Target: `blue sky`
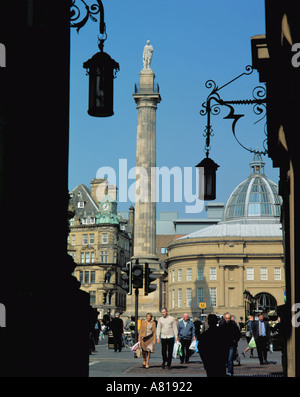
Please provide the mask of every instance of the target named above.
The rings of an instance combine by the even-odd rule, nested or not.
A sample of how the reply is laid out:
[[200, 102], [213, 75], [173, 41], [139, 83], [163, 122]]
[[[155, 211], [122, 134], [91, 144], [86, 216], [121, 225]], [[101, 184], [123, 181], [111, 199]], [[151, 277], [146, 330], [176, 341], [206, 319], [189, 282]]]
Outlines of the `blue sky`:
[[[107, 118], [93, 118], [87, 114], [88, 98], [88, 78], [81, 64], [98, 51], [97, 40], [100, 25], [91, 21], [77, 34], [76, 29], [71, 29], [71, 78], [69, 172], [69, 191], [81, 183], [88, 185], [101, 167], [112, 167], [116, 172], [118, 185], [119, 159], [126, 159], [128, 172], [135, 164], [137, 113], [133, 98], [134, 84], [139, 82], [139, 73], [143, 67], [142, 58], [143, 48], [149, 38], [154, 48], [154, 52], [151, 66], [156, 76], [162, 100], [157, 109], [157, 167], [176, 167], [190, 167], [194, 168], [205, 156], [204, 148], [205, 142], [203, 134], [207, 118], [199, 115], [203, 103], [210, 92], [205, 86], [207, 79], [214, 79], [219, 87], [244, 71], [246, 65], [251, 64], [251, 36], [265, 33], [264, 1], [217, 0], [213, 1], [195, 0], [180, 1], [176, 0], [103, 0], [107, 35], [104, 50], [120, 64], [120, 70], [114, 82], [114, 116]], [[230, 121], [222, 119], [227, 113], [225, 108], [220, 115], [211, 117], [214, 134], [211, 143], [210, 157], [220, 165], [217, 174], [217, 202], [225, 202], [234, 188], [250, 174], [249, 163], [253, 156], [241, 147], [233, 137]], [[241, 142], [249, 147], [263, 149], [264, 131], [264, 121], [253, 125], [258, 118], [254, 117], [250, 106], [238, 107], [236, 111], [247, 114], [237, 124], [236, 131]], [[258, 74], [255, 70], [250, 76], [245, 76], [223, 89], [220, 93], [223, 99], [252, 99], [252, 88], [260, 84]], [[183, 202], [157, 203], [158, 211], [178, 211], [180, 217], [205, 217], [206, 213], [186, 214], [186, 203], [183, 196]], [[272, 162], [266, 155], [266, 176], [278, 184], [278, 169], [272, 168]], [[127, 210], [132, 202], [119, 202], [119, 210]], [[127, 179], [128, 187], [134, 183], [134, 179]], [[193, 173], [193, 183], [197, 177]]]

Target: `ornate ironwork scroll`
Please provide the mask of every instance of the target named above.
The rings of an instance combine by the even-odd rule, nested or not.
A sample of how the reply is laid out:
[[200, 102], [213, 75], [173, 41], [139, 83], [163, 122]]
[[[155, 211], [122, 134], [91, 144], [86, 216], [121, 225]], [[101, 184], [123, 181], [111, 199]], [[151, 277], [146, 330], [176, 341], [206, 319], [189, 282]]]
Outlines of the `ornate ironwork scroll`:
[[[240, 118], [244, 117], [244, 114], [239, 114], [235, 113], [234, 105], [253, 105], [253, 110], [254, 114], [262, 116], [255, 124], [262, 120], [266, 115], [266, 92], [265, 87], [261, 86], [255, 87], [252, 92], [252, 99], [228, 100], [223, 100], [219, 94], [220, 90], [227, 86], [236, 80], [246, 75], [250, 75], [253, 71], [253, 66], [247, 65], [244, 72], [219, 88], [214, 80], [208, 80], [205, 84], [206, 88], [212, 89], [206, 100], [202, 105], [200, 112], [202, 116], [207, 116], [207, 123], [205, 127], [203, 136], [206, 138], [206, 144], [205, 148], [207, 156], [211, 147], [210, 144], [210, 138], [214, 135], [211, 123], [211, 115], [218, 115], [221, 111], [221, 106], [225, 106], [229, 108], [229, 112], [223, 119], [232, 119], [232, 131], [235, 138], [242, 147], [250, 152], [255, 153], [266, 154], [267, 150], [265, 146], [267, 138], [263, 142], [264, 151], [258, 151], [258, 149], [247, 148], [246, 146], [241, 143], [237, 137], [235, 128], [237, 123]], [[266, 136], [266, 125], [265, 123], [264, 132]]]
[[[90, 6], [83, 0], [70, 0], [70, 27], [77, 29], [77, 33], [86, 23], [90, 18], [93, 22], [97, 22], [97, 19], [93, 16], [100, 13], [100, 34], [105, 34], [104, 11], [103, 5], [101, 0], [97, 0], [97, 4], [93, 4]], [[82, 2], [78, 6], [79, 1]]]

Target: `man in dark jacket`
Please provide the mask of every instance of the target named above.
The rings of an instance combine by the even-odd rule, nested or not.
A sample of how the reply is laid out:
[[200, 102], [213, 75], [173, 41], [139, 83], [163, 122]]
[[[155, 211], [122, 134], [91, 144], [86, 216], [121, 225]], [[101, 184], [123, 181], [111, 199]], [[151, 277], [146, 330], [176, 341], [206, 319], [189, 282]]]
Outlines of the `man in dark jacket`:
[[240, 331], [235, 321], [231, 320], [231, 316], [228, 312], [224, 314], [224, 319], [221, 320], [219, 324], [220, 327], [224, 333], [225, 342], [227, 349], [228, 353], [227, 370], [227, 375], [232, 377], [233, 373], [233, 367], [234, 369], [233, 363], [236, 352], [238, 342], [240, 338]]
[[252, 326], [252, 333], [254, 337], [258, 354], [259, 360], [261, 365], [266, 364], [268, 364], [267, 359], [267, 355], [268, 347], [270, 339], [270, 331], [269, 324], [268, 322], [264, 320], [264, 314], [260, 313], [258, 317], [258, 321], [255, 321]]
[[116, 312], [115, 317], [109, 324], [109, 328], [112, 330], [113, 334], [114, 346], [114, 350], [116, 353], [118, 348], [120, 353], [122, 349], [122, 335], [124, 331], [123, 329], [124, 327], [122, 319], [120, 319], [118, 312], [117, 314]]
[[185, 362], [187, 364], [188, 362], [192, 352], [189, 348], [190, 345], [192, 340], [196, 340], [195, 333], [195, 329], [194, 325], [192, 321], [191, 322], [187, 313], [184, 313], [183, 316], [182, 320], [178, 322], [178, 338], [182, 346], [182, 355], [180, 358], [181, 363]]

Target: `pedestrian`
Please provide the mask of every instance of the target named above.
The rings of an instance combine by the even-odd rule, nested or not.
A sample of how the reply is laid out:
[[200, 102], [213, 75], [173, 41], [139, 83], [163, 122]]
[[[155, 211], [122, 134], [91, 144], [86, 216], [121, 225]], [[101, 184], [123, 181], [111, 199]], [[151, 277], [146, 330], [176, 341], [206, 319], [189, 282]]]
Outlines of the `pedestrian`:
[[175, 320], [172, 316], [168, 314], [167, 308], [163, 308], [161, 311], [162, 317], [159, 318], [157, 329], [157, 343], [159, 344], [161, 339], [162, 351], [162, 357], [163, 361], [162, 364], [162, 368], [165, 368], [165, 364], [167, 363], [167, 369], [171, 369], [172, 356], [174, 343], [178, 340], [178, 332]]
[[120, 317], [119, 313], [116, 313], [114, 318], [111, 321], [109, 325], [109, 328], [112, 330], [113, 334], [114, 351], [117, 352], [118, 349], [120, 353], [122, 349], [122, 336], [124, 332], [124, 328], [122, 319]]
[[209, 314], [207, 317], [208, 327], [199, 337], [198, 350], [206, 372], [207, 377], [226, 377], [226, 366], [228, 355], [228, 350], [226, 344], [225, 338], [225, 334], [222, 328], [217, 326], [218, 320], [217, 316], [214, 314]]
[[266, 364], [268, 364], [267, 359], [267, 353], [270, 340], [270, 329], [269, 324], [268, 322], [264, 320], [264, 314], [260, 313], [258, 317], [258, 321], [254, 321], [252, 330], [255, 341], [258, 354], [258, 357], [261, 365]]
[[147, 369], [149, 368], [149, 361], [151, 353], [155, 353], [155, 349], [154, 346], [156, 342], [156, 325], [154, 321], [152, 321], [152, 315], [151, 313], [147, 313], [146, 318], [146, 320], [141, 322], [141, 323], [138, 342], [139, 340], [142, 351], [143, 359], [143, 367]]
[[201, 333], [201, 328], [202, 322], [197, 318], [199, 317], [194, 317], [194, 321], [193, 322], [195, 329], [195, 336], [198, 341]]
[[233, 362], [237, 351], [237, 347], [240, 336], [240, 331], [235, 321], [232, 320], [230, 313], [226, 312], [224, 318], [220, 321], [219, 325], [224, 333], [225, 340], [225, 344], [228, 352], [227, 365], [227, 376], [232, 376], [234, 371]]
[[[248, 345], [253, 335], [252, 326], [253, 328], [253, 316], [248, 316], [248, 320], [246, 324], [246, 331], [245, 335], [247, 342]], [[253, 348], [249, 348], [249, 346], [247, 346], [245, 350], [242, 353], [245, 358], [245, 354], [249, 349], [250, 351], [250, 358], [253, 358]]]
[[179, 321], [177, 326], [178, 332], [178, 338], [182, 348], [182, 356], [180, 356], [181, 365], [185, 362], [187, 364], [189, 363], [189, 359], [192, 353], [192, 352], [189, 348], [191, 344], [192, 340], [196, 340], [195, 333], [195, 328], [193, 323], [189, 318], [188, 314], [184, 312], [182, 320]]
[[[199, 341], [201, 333], [202, 323], [198, 318], [199, 317], [195, 317], [194, 320], [195, 334], [196, 339], [198, 343], [199, 346]], [[199, 349], [195, 350], [200, 354]], [[201, 359], [201, 356], [200, 357]]]
[[128, 315], [126, 320], [124, 329], [127, 331], [131, 328], [129, 328], [130, 322], [131, 321], [129, 316]]

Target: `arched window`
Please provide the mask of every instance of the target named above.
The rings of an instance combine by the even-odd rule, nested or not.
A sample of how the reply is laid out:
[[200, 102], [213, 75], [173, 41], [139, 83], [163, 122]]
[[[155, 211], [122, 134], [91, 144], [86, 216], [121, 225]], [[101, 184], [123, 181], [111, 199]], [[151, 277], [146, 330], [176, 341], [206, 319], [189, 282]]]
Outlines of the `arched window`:
[[110, 283], [111, 275], [112, 274], [108, 271], [105, 275], [105, 283]]
[[271, 295], [267, 293], [259, 293], [254, 297], [256, 300], [256, 308], [257, 310], [261, 310], [265, 312], [269, 312], [271, 310], [277, 310], [277, 302], [275, 298]]

